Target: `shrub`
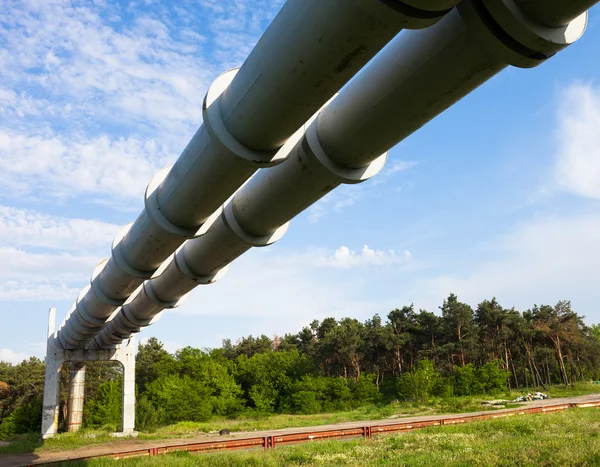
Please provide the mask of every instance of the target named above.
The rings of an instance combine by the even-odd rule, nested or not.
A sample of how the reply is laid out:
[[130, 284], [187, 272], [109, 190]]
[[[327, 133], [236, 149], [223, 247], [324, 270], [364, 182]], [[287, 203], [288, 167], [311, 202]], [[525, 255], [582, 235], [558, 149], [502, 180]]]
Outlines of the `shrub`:
[[416, 369], [412, 372], [404, 374], [398, 381], [398, 392], [401, 398], [405, 400], [426, 401], [432, 394], [434, 389], [439, 382], [440, 376], [433, 364], [429, 359], [426, 358], [419, 361]]
[[164, 423], [165, 415], [163, 408], [156, 408], [148, 399], [145, 395], [136, 400], [136, 429], [140, 431], [152, 431], [154, 430]]
[[483, 392], [483, 389], [480, 383], [474, 366], [470, 363], [461, 367], [454, 367], [453, 383], [455, 395], [462, 396], [479, 394]]
[[357, 405], [379, 402], [382, 396], [376, 384], [376, 376], [372, 374], [361, 374], [356, 382], [351, 383], [350, 387], [354, 404]]

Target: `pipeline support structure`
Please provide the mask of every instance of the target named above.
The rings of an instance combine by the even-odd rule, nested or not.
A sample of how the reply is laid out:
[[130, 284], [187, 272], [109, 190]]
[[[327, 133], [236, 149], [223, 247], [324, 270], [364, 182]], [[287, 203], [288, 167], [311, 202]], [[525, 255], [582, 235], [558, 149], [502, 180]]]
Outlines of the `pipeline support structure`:
[[[362, 183], [380, 172], [387, 160], [387, 151], [510, 65], [522, 68], [536, 67], [583, 36], [587, 22], [587, 10], [599, 0], [365, 0], [288, 0], [240, 69], [223, 73], [211, 84], [203, 104], [203, 123], [174, 165], [158, 173], [146, 188], [145, 206], [135, 222], [123, 228], [114, 241], [111, 257], [100, 264], [48, 344], [60, 364], [75, 355], [85, 358], [110, 352], [130, 358], [134, 335], [157, 320], [165, 309], [179, 306], [196, 286], [214, 283], [225, 274], [231, 262], [251, 248], [269, 246], [283, 237], [294, 217], [340, 185]], [[73, 387], [73, 430], [80, 424], [77, 412], [80, 389]], [[57, 363], [47, 365], [47, 387], [53, 388], [52, 375]], [[44, 419], [51, 414], [52, 396], [44, 406]], [[45, 437], [52, 433], [46, 422]]]

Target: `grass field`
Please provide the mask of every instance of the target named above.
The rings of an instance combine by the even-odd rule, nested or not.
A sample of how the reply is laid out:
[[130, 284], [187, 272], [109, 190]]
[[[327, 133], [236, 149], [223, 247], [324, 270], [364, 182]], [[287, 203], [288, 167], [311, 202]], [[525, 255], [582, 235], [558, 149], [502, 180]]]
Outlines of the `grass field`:
[[137, 458], [119, 461], [102, 459], [63, 465], [99, 467], [122, 466], [126, 467], [149, 466], [185, 467], [190, 466], [324, 466], [346, 465], [353, 466], [379, 465], [402, 466], [593, 466], [600, 465], [600, 409], [589, 408], [542, 415], [524, 415], [457, 426], [438, 427], [400, 434], [378, 436], [370, 440], [327, 441], [277, 448], [270, 452], [258, 451], [234, 453], [193, 454], [181, 453], [150, 458]]
[[[216, 431], [226, 428], [232, 431], [249, 431], [311, 426], [361, 420], [374, 420], [395, 417], [465, 412], [483, 410], [481, 402], [490, 398], [498, 398], [511, 399], [528, 391], [513, 392], [491, 396], [435, 398], [425, 403], [395, 403], [384, 405], [371, 405], [348, 411], [310, 415], [286, 415], [282, 414], [249, 418], [230, 419], [218, 418], [203, 423], [185, 422], [163, 427], [152, 433], [140, 433], [139, 439], [158, 440], [176, 438], [186, 438]], [[79, 433], [64, 433], [42, 443], [37, 433], [16, 437], [9, 446], [1, 447], [0, 454], [37, 453], [71, 450], [78, 447], [105, 444], [118, 444], [125, 441], [109, 437], [108, 431], [94, 430], [84, 430]], [[548, 388], [547, 392], [552, 398], [582, 395], [600, 392], [600, 385], [581, 383], [571, 387], [559, 386]]]

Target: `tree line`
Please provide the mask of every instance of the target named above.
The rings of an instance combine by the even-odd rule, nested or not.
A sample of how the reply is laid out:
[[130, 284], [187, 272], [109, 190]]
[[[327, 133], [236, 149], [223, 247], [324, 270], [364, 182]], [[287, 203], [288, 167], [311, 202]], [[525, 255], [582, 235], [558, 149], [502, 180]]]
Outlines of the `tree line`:
[[[314, 413], [347, 409], [374, 403], [384, 403], [394, 400], [422, 400], [431, 397], [448, 397], [500, 392], [505, 390], [538, 387], [595, 379], [600, 376], [600, 325], [587, 326], [567, 301], [533, 307], [523, 312], [502, 307], [496, 299], [484, 300], [474, 309], [451, 294], [443, 303], [438, 314], [408, 306], [390, 311], [383, 320], [378, 314], [362, 322], [352, 318], [316, 320], [297, 333], [273, 337], [244, 337], [236, 341], [224, 340], [221, 347], [213, 349], [183, 348], [171, 355], [155, 337], [140, 345], [136, 359], [137, 425], [142, 430], [180, 421], [203, 421], [215, 416], [239, 416], [275, 413]], [[34, 358], [17, 365], [0, 363], [0, 438], [39, 429], [44, 363]], [[121, 372], [114, 364], [96, 362], [88, 364], [84, 421], [87, 426], [115, 429], [121, 418]], [[64, 419], [68, 384], [63, 384], [61, 397]], [[63, 369], [63, 381], [67, 383], [69, 370], [66, 364]]]

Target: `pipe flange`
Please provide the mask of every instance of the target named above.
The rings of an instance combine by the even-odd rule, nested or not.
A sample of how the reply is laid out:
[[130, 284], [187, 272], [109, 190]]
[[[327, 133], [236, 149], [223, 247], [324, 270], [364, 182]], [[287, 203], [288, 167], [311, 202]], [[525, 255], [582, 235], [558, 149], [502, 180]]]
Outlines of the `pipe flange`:
[[127, 263], [122, 251], [122, 240], [130, 229], [133, 223], [129, 223], [121, 228], [113, 241], [112, 250], [112, 259], [114, 260], [118, 267], [131, 276], [142, 279], [148, 279], [153, 275], [154, 271], [143, 271], [135, 268]]
[[221, 115], [221, 96], [227, 88], [237, 73], [238, 69], [232, 69], [218, 76], [211, 85], [204, 99], [202, 112], [204, 125], [213, 140], [219, 143], [228, 152], [243, 160], [253, 163], [260, 167], [270, 167], [276, 165], [285, 159], [285, 155], [280, 153], [279, 150], [263, 151], [259, 151], [251, 149], [238, 142], [235, 138], [226, 128]]
[[151, 281], [146, 281], [143, 285], [143, 289], [145, 293], [151, 301], [163, 308], [171, 309], [177, 307], [185, 301], [187, 294], [174, 301], [163, 301], [158, 297], [153, 289]]
[[146, 211], [149, 217], [157, 224], [166, 231], [176, 236], [188, 239], [193, 238], [197, 236], [199, 227], [182, 227], [173, 223], [166, 218], [160, 209], [158, 199], [158, 189], [167, 176], [172, 166], [168, 166], [160, 170], [151, 180], [146, 189], [144, 202]]
[[239, 238], [248, 245], [255, 247], [262, 247], [271, 245], [283, 237], [287, 231], [290, 223], [289, 221], [279, 227], [273, 232], [269, 234], [261, 236], [254, 235], [248, 232], [240, 225], [235, 216], [233, 209], [233, 202], [230, 200], [224, 207], [222, 217], [227, 227]]
[[[217, 273], [210, 275], [198, 275], [188, 266], [185, 260], [185, 257], [182, 246], [173, 254], [173, 260], [178, 268], [184, 276], [199, 284], [206, 285], [214, 283], [225, 275], [229, 269], [229, 264], [220, 269]], [[189, 293], [182, 297], [182, 299], [188, 297]]]
[[[415, 29], [427, 27], [440, 20], [444, 15], [448, 13], [459, 0], [437, 0], [426, 2], [419, 0], [379, 0], [390, 8], [409, 18], [409, 27]], [[429, 2], [429, 6], [424, 4]]]
[[[97, 279], [99, 274], [105, 266], [108, 260], [104, 259], [97, 265], [93, 272], [92, 277], [90, 282], [90, 286], [96, 296], [103, 302], [110, 305], [115, 306], [121, 306], [125, 303], [126, 299], [114, 299], [106, 295], [102, 290]], [[77, 305], [85, 295], [89, 289], [89, 288], [84, 289], [85, 293], [84, 295], [83, 290], [78, 298]], [[113, 244], [113, 260], [115, 256], [114, 251], [115, 249]], [[117, 263], [121, 268], [121, 266], [117, 261]]]
[[467, 0], [458, 5], [455, 12], [449, 14], [458, 14], [470, 30], [481, 42], [486, 49], [500, 60], [515, 67], [528, 68], [535, 67], [581, 37], [586, 28], [587, 20], [587, 12], [572, 20], [569, 24], [556, 28], [548, 27], [536, 22], [519, 8], [512, 0]]
[[323, 167], [336, 177], [340, 183], [349, 184], [353, 184], [360, 183], [372, 177], [381, 171], [387, 161], [388, 151], [378, 157], [366, 166], [358, 168], [350, 168], [342, 166], [334, 162], [326, 153], [322, 147], [318, 138], [316, 120], [312, 121], [305, 130], [305, 140], [311, 152]]
[[500, 26], [518, 42], [531, 49], [548, 56], [555, 54], [563, 48], [578, 40], [584, 33], [587, 23], [587, 11], [565, 25], [558, 27], [549, 27], [537, 22], [528, 15], [512, 0], [483, 0], [484, 5]]

